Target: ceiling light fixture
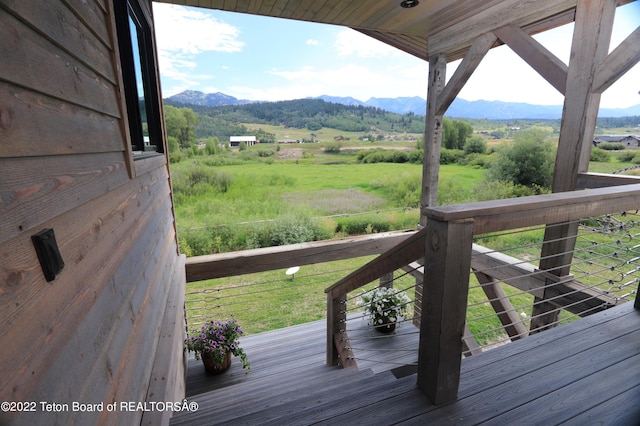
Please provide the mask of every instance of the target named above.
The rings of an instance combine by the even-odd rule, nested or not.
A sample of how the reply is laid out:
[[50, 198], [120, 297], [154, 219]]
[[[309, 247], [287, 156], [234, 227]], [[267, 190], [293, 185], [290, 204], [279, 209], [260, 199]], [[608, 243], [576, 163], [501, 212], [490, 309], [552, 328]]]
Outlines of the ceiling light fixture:
[[416, 6], [419, 4], [419, 0], [403, 0], [400, 4], [401, 7], [404, 8], [411, 8]]

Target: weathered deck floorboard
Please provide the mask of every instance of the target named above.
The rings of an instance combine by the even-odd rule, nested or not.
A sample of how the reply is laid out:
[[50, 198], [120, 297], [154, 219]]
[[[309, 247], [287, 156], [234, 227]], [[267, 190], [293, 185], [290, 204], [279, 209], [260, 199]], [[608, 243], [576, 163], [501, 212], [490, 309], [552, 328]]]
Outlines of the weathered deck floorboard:
[[[417, 361], [417, 354], [405, 351], [407, 347], [417, 348], [418, 336], [413, 325], [405, 324], [394, 336], [371, 339], [372, 334], [363, 321], [349, 324], [350, 336], [360, 371], [325, 366], [324, 320], [244, 338], [243, 345], [251, 361], [252, 371], [245, 376], [237, 359], [230, 370], [219, 377], [206, 376], [200, 363], [193, 360], [189, 363], [187, 387], [188, 399], [199, 403], [200, 409], [195, 413], [182, 413], [173, 417], [172, 424], [377, 424], [546, 424], [593, 424], [640, 425], [640, 312], [633, 309], [632, 303], [627, 303], [567, 325], [464, 359], [458, 401], [435, 408], [417, 388], [415, 374], [393, 374], [388, 370]], [[378, 346], [397, 347], [399, 351], [367, 352], [365, 348]], [[380, 364], [374, 360], [384, 359], [394, 364]]]

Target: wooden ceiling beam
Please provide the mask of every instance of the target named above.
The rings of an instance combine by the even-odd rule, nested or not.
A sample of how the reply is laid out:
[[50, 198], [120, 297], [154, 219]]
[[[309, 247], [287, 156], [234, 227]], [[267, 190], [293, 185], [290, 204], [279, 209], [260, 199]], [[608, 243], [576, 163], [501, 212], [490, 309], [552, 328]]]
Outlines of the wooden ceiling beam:
[[565, 64], [535, 39], [521, 29], [512, 25], [509, 25], [498, 29], [493, 32], [497, 36], [534, 69], [548, 82], [562, 94], [565, 95], [568, 66]]
[[539, 0], [522, 2], [522, 0], [506, 0], [500, 3], [479, 11], [468, 18], [449, 27], [429, 37], [429, 56], [438, 53], [450, 54], [459, 50], [460, 46], [471, 45], [473, 40], [485, 33], [492, 31], [509, 24], [519, 27], [524, 27], [533, 23], [544, 20], [563, 13], [576, 7], [577, 0]]

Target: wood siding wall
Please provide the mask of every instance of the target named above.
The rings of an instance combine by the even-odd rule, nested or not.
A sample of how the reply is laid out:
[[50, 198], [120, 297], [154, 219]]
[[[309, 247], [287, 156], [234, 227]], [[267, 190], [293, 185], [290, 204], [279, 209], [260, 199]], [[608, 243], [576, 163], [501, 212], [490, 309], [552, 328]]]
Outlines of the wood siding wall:
[[[131, 161], [111, 5], [111, 0], [1, 0], [0, 5], [0, 215], [0, 401], [36, 401], [35, 412], [0, 412], [0, 424], [92, 424], [99, 421], [116, 424], [156, 423], [167, 420], [167, 413], [117, 410], [111, 413], [72, 412], [72, 402], [89, 404], [121, 402], [180, 401], [184, 394], [184, 370], [182, 344], [184, 332], [183, 305], [185, 281], [184, 258], [178, 255], [167, 162], [164, 154], [139, 161]], [[46, 282], [30, 237], [45, 228], [53, 228], [65, 266], [53, 282]], [[40, 401], [69, 405], [60, 412], [45, 413]], [[150, 1], [142, 5], [150, 13]]]

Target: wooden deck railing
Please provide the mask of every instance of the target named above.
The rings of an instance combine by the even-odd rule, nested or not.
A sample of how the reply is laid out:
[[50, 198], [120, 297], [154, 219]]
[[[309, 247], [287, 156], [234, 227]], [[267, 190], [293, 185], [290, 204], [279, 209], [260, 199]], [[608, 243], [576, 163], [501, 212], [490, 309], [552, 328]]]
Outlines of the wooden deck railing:
[[[418, 385], [433, 402], [437, 404], [457, 399], [463, 334], [465, 325], [469, 275], [472, 264], [472, 254], [475, 250], [474, 262], [496, 262], [496, 256], [482, 255], [483, 248], [473, 244], [474, 235], [540, 225], [575, 222], [582, 218], [637, 209], [640, 205], [640, 183], [631, 185], [493, 201], [426, 209], [427, 226], [395, 247], [327, 289], [327, 362], [334, 365], [338, 359], [339, 345], [335, 338], [344, 328], [345, 303], [347, 293], [418, 259], [423, 258], [425, 282], [420, 335]], [[553, 281], [555, 294], [552, 302], [557, 305], [570, 306], [582, 303], [590, 303], [589, 289], [567, 276], [558, 277], [557, 271], [529, 273], [522, 287], [536, 295], [537, 282]], [[595, 295], [594, 307], [606, 305], [610, 302]], [[515, 264], [512, 269], [502, 269], [504, 275], [514, 273]], [[497, 260], [507, 265], [510, 261], [505, 258]], [[506, 277], [487, 277], [502, 280]], [[342, 353], [343, 365], [347, 356]], [[557, 255], [567, 257], [566, 252]]]
[[255, 273], [311, 264], [321, 263], [358, 257], [381, 254], [391, 249], [412, 235], [415, 231], [395, 231], [389, 232], [349, 237], [333, 240], [311, 242], [207, 255], [189, 257], [185, 262], [187, 283], [217, 278]]

